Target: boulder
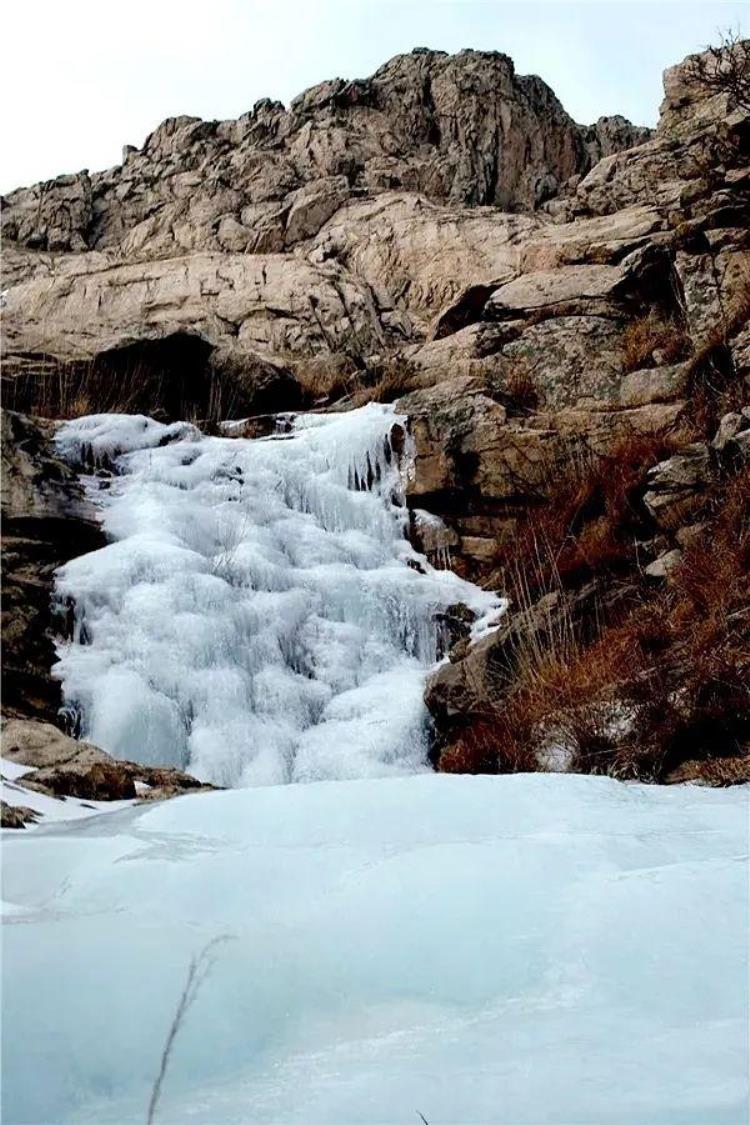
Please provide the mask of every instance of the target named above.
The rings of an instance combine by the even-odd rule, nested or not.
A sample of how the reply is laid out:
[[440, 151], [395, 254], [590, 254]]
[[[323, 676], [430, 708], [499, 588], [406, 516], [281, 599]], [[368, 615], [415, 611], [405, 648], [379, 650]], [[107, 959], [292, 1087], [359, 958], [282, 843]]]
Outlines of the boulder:
[[671, 402], [683, 397], [688, 387], [689, 369], [687, 364], [682, 363], [632, 371], [622, 377], [619, 384], [619, 400], [623, 407], [631, 407], [663, 402]]
[[27, 766], [42, 770], [51, 770], [70, 766], [83, 771], [93, 766], [105, 765], [112, 761], [110, 756], [93, 745], [75, 740], [50, 723], [17, 719], [3, 720], [1, 731], [2, 743], [2, 756], [15, 764]]
[[703, 493], [712, 479], [712, 468], [709, 447], [702, 441], [687, 446], [678, 453], [653, 467], [648, 473], [644, 504], [660, 527], [668, 530], [680, 527], [700, 506]]
[[676, 548], [659, 555], [655, 560], [645, 567], [644, 573], [648, 578], [658, 580], [668, 579], [672, 571], [679, 566], [683, 559], [683, 553], [680, 549]]
[[177, 769], [147, 766], [132, 762], [115, 759], [96, 746], [73, 739], [49, 723], [30, 720], [10, 719], [2, 723], [2, 755], [13, 763], [31, 767], [20, 783], [23, 787], [56, 797], [75, 797], [80, 799], [103, 801], [141, 798], [151, 800], [165, 799], [188, 791], [214, 788]]
[[722, 417], [717, 431], [711, 443], [712, 448], [719, 452], [723, 452], [729, 444], [735, 441], [740, 431], [750, 428], [750, 420], [738, 412], [730, 412]]
[[32, 809], [25, 806], [13, 806], [2, 800], [0, 803], [0, 828], [15, 829], [23, 829], [29, 824], [34, 824], [39, 818], [40, 814]]
[[629, 276], [627, 268], [620, 266], [591, 264], [565, 266], [524, 274], [495, 290], [485, 306], [485, 314], [490, 319], [511, 318], [525, 312], [548, 309], [562, 305], [577, 315], [600, 315], [612, 310], [618, 295]]

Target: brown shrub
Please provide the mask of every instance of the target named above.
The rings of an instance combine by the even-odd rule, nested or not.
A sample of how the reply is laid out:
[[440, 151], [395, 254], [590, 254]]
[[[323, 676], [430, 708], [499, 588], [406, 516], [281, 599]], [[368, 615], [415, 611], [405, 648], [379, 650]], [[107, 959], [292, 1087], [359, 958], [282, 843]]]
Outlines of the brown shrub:
[[636, 561], [635, 537], [650, 534], [650, 519], [640, 503], [647, 471], [651, 466], [671, 454], [679, 443], [679, 436], [674, 434], [646, 435], [633, 432], [619, 438], [606, 454], [596, 454], [586, 444], [574, 443], [565, 450], [562, 458], [550, 463], [547, 475], [546, 493], [538, 506], [527, 515], [513, 538], [498, 542], [493, 563], [496, 572], [492, 580], [520, 601], [556, 588], [558, 581], [563, 588], [570, 588], [591, 577], [625, 569]]
[[415, 372], [409, 363], [402, 359], [395, 358], [384, 361], [375, 371], [368, 373], [368, 381], [355, 392], [351, 404], [357, 407], [371, 401], [387, 403], [392, 402], [415, 387]]
[[440, 772], [477, 774], [498, 772], [498, 758], [499, 724], [490, 720], [478, 719], [460, 730], [447, 749], [442, 752], [439, 761]]
[[539, 392], [533, 368], [526, 356], [519, 355], [507, 359], [497, 386], [492, 389], [493, 397], [504, 406], [510, 416], [529, 414], [538, 407], [540, 400]]
[[381, 402], [391, 402], [413, 388], [414, 372], [409, 362], [398, 357], [390, 357], [373, 366], [354, 367], [346, 357], [327, 355], [296, 362], [294, 366], [294, 374], [302, 389], [305, 401], [311, 405], [324, 407], [338, 405], [355, 408], [372, 401]]
[[621, 338], [621, 346], [624, 372], [628, 372], [652, 366], [677, 362], [687, 354], [688, 346], [687, 338], [681, 327], [674, 321], [665, 319], [651, 312], [632, 321], [626, 327]]
[[666, 586], [653, 591], [643, 587], [636, 597], [624, 600], [608, 620], [602, 613], [588, 641], [581, 622], [569, 619], [565, 627], [522, 642], [511, 684], [487, 702], [487, 711], [475, 725], [457, 734], [440, 769], [499, 772], [539, 767], [539, 753], [546, 743], [562, 747], [568, 757], [567, 768], [574, 771], [653, 781], [665, 780], [685, 761], [744, 756], [750, 747], [750, 475], [750, 466], [746, 465], [729, 480], [715, 487], [706, 531], [692, 540]]
[[14, 371], [3, 373], [3, 400], [6, 408], [42, 417], [76, 418], [94, 412], [133, 412], [141, 399], [144, 382], [153, 375], [134, 366], [123, 377], [115, 379], [92, 361], [69, 362], [41, 358], [19, 363]]
[[325, 357], [313, 357], [293, 363], [294, 374], [303, 391], [304, 400], [311, 405], [328, 405], [351, 394], [356, 387], [357, 373], [352, 371], [350, 363], [337, 356], [326, 355]]

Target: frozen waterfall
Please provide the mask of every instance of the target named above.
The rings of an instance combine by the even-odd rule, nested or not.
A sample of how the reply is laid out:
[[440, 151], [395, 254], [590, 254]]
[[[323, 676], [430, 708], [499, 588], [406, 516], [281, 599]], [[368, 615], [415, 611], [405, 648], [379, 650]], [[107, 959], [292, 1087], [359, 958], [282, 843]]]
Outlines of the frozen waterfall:
[[254, 440], [206, 436], [185, 422], [166, 426], [142, 416], [96, 415], [63, 424], [55, 439], [62, 455], [92, 472], [84, 479], [111, 541], [105, 548], [75, 559], [58, 572], [60, 601], [74, 606], [71, 637], [60, 645], [57, 669], [68, 710], [77, 717], [79, 734], [120, 757], [187, 768], [203, 780], [229, 786], [368, 777], [417, 771], [425, 765], [426, 717], [422, 696], [426, 672], [438, 656], [436, 614], [459, 601], [471, 606], [481, 628], [502, 612], [502, 603], [451, 573], [433, 568], [408, 542], [402, 476], [410, 462], [405, 420], [383, 404], [371, 404], [350, 413], [298, 416], [287, 433]]

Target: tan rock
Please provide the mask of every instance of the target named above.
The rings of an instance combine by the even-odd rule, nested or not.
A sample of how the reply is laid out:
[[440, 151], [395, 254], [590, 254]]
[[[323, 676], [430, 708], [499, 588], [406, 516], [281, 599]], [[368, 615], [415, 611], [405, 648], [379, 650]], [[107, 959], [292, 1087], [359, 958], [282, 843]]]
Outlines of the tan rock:
[[10, 719], [2, 723], [2, 755], [15, 763], [34, 767], [32, 772], [23, 775], [22, 786], [51, 796], [103, 801], [141, 798], [151, 800], [165, 799], [189, 791], [214, 788], [179, 770], [166, 767], [143, 766], [137, 763], [115, 759], [97, 747], [71, 738], [49, 723], [32, 720]]
[[683, 552], [679, 549], [673, 549], [660, 555], [651, 563], [645, 567], [644, 572], [648, 578], [659, 580], [668, 579], [672, 571], [679, 566], [683, 558]]
[[3, 721], [0, 735], [2, 742], [2, 756], [17, 764], [42, 769], [74, 765], [82, 769], [111, 762], [111, 757], [102, 750], [85, 742], [79, 742], [68, 736], [50, 723], [16, 719]]
[[620, 382], [619, 389], [620, 402], [625, 407], [641, 406], [655, 403], [672, 401], [683, 396], [687, 387], [688, 369], [686, 363], [667, 366], [637, 370], [624, 375]]
[[712, 448], [719, 452], [723, 452], [727, 445], [734, 440], [741, 430], [748, 426], [748, 421], [741, 413], [735, 412], [730, 412], [722, 417], [720, 421], [719, 427], [711, 443]]
[[627, 269], [613, 265], [592, 265], [560, 266], [554, 269], [525, 274], [495, 290], [487, 303], [486, 311], [489, 318], [516, 315], [520, 312], [541, 309], [556, 305], [573, 304], [584, 307], [588, 313], [604, 312], [629, 275]]

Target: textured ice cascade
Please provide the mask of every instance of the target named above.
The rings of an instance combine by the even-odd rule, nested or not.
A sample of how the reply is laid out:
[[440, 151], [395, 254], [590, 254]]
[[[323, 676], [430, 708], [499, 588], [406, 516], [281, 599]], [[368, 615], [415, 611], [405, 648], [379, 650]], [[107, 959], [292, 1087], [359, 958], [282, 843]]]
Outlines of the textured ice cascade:
[[57, 433], [58, 449], [70, 460], [97, 470], [86, 482], [112, 543], [71, 561], [58, 574], [58, 596], [75, 607], [71, 639], [60, 645], [57, 669], [68, 708], [79, 716], [79, 734], [120, 757], [185, 767], [203, 779], [231, 786], [378, 776], [418, 771], [425, 764], [426, 734], [423, 688], [427, 669], [438, 657], [436, 615], [452, 603], [465, 602], [478, 614], [478, 631], [502, 611], [502, 602], [418, 556], [407, 541], [402, 475], [409, 463], [405, 422], [387, 406], [374, 403], [352, 413], [298, 416], [288, 434], [253, 440], [206, 436], [185, 422], [166, 426], [142, 416], [96, 415], [66, 423]]

